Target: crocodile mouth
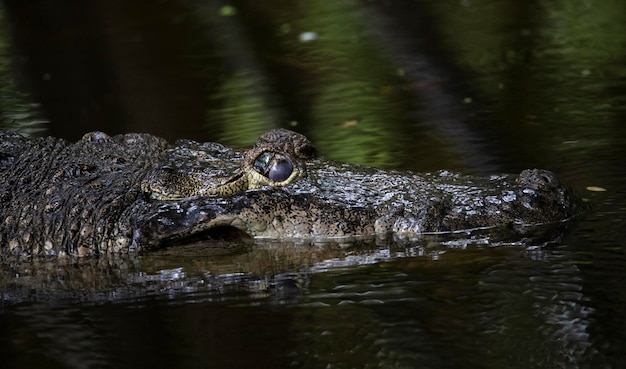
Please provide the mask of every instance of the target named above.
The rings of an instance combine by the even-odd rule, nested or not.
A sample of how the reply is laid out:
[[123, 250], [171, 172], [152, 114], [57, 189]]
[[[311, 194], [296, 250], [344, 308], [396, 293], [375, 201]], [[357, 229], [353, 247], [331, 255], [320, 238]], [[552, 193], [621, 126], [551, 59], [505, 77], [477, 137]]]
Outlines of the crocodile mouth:
[[253, 237], [244, 231], [236, 227], [229, 225], [215, 225], [171, 241], [167, 246], [185, 246], [195, 244], [226, 243], [241, 244], [246, 246], [253, 243]]

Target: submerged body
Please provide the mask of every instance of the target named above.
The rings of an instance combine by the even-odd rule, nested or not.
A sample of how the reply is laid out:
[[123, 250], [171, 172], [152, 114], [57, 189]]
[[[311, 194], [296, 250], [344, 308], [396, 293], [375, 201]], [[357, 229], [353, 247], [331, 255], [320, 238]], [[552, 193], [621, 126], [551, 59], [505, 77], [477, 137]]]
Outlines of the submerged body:
[[534, 225], [562, 221], [582, 212], [581, 201], [550, 172], [536, 169], [523, 171], [520, 175], [499, 175], [482, 178], [443, 172], [427, 174], [391, 171], [329, 161], [316, 157], [313, 145], [303, 135], [279, 129], [266, 132], [250, 150], [231, 149], [217, 143], [202, 143], [181, 140], [172, 144], [148, 134], [129, 134], [112, 137], [96, 132], [85, 135], [82, 140], [72, 144], [56, 138], [29, 139], [10, 133], [0, 133], [0, 172], [4, 179], [0, 186], [0, 243], [4, 254], [71, 254], [84, 255], [126, 252], [162, 247], [186, 240], [216, 237], [227, 234], [256, 238], [317, 240], [370, 238], [392, 234], [409, 238], [426, 233], [463, 231], [482, 228]]

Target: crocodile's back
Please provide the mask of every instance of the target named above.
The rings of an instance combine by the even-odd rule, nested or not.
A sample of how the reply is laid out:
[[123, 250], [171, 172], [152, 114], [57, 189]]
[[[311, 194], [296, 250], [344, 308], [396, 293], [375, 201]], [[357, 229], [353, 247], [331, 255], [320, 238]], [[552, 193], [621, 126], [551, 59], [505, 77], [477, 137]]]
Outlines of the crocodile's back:
[[65, 140], [53, 138], [27, 139], [14, 133], [0, 132], [0, 174], [3, 179], [0, 185], [0, 214], [3, 221], [0, 225], [0, 240], [2, 249], [14, 254], [54, 254], [59, 252], [80, 253], [80, 248], [107, 243], [105, 239], [120, 240], [124, 232], [131, 232], [118, 222], [120, 215], [141, 193], [139, 184], [149, 166], [160, 159], [166, 145], [165, 141], [150, 135], [130, 134], [111, 137], [99, 132], [89, 133], [76, 143], [68, 144]]

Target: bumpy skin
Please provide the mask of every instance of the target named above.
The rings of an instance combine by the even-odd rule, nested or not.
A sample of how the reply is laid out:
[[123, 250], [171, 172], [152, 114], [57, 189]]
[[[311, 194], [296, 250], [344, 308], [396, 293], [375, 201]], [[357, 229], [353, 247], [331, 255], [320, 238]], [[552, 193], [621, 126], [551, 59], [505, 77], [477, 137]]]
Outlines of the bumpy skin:
[[[145, 134], [128, 134], [111, 137], [99, 132], [90, 133], [74, 144], [56, 138], [28, 139], [12, 133], [0, 133], [0, 172], [3, 178], [0, 188], [0, 241], [3, 254], [68, 254], [83, 255], [127, 252], [161, 247], [185, 240], [229, 233], [234, 229], [255, 238], [319, 240], [340, 239], [359, 239], [391, 234], [411, 239], [425, 233], [468, 230], [512, 225], [516, 227], [562, 221], [580, 213], [585, 207], [551, 172], [536, 169], [523, 171], [520, 175], [501, 175], [484, 178], [442, 172], [427, 174], [387, 171], [315, 158], [315, 149], [305, 136], [286, 130], [272, 130], [261, 136], [253, 148], [247, 151], [231, 149], [216, 143], [181, 141], [170, 144], [159, 138]], [[284, 180], [273, 181], [257, 172], [255, 161], [263, 152], [276, 153], [291, 161], [294, 173]]]

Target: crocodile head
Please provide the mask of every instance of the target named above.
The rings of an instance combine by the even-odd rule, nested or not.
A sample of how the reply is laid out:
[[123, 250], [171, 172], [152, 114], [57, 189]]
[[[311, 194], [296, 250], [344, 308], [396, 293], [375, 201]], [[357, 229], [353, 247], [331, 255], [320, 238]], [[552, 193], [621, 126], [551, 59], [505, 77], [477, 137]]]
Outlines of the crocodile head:
[[153, 247], [207, 237], [236, 237], [296, 240], [353, 240], [393, 234], [406, 239], [429, 233], [465, 232], [474, 229], [507, 228], [520, 230], [532, 225], [560, 222], [580, 213], [584, 207], [578, 198], [549, 171], [535, 169], [523, 171], [520, 175], [496, 175], [489, 177], [466, 176], [445, 171], [427, 174], [384, 170], [316, 158], [314, 146], [303, 135], [279, 128], [262, 135], [253, 148], [247, 151], [237, 151], [213, 144], [212, 152], [184, 145], [184, 150], [172, 152], [170, 163], [147, 176], [142, 185], [146, 197], [132, 207], [127, 217], [134, 220], [133, 244], [146, 247]]
[[3, 251], [15, 255], [30, 254], [73, 254], [84, 255], [156, 248], [197, 239], [234, 237], [249, 239], [303, 240], [311, 241], [365, 239], [389, 235], [411, 239], [426, 233], [464, 232], [475, 229], [527, 229], [531, 225], [563, 222], [585, 209], [581, 201], [550, 172], [536, 169], [526, 170], [518, 175], [496, 175], [489, 177], [471, 177], [442, 171], [428, 174], [382, 170], [363, 166], [335, 162], [316, 157], [314, 147], [305, 136], [280, 128], [267, 132], [248, 150], [232, 149], [216, 143], [201, 143], [183, 140], [170, 144], [149, 134], [129, 134], [110, 137], [102, 133], [92, 133], [73, 144], [54, 138], [28, 139], [15, 134], [0, 132], [0, 174], [5, 180], [0, 182], [0, 244]]

